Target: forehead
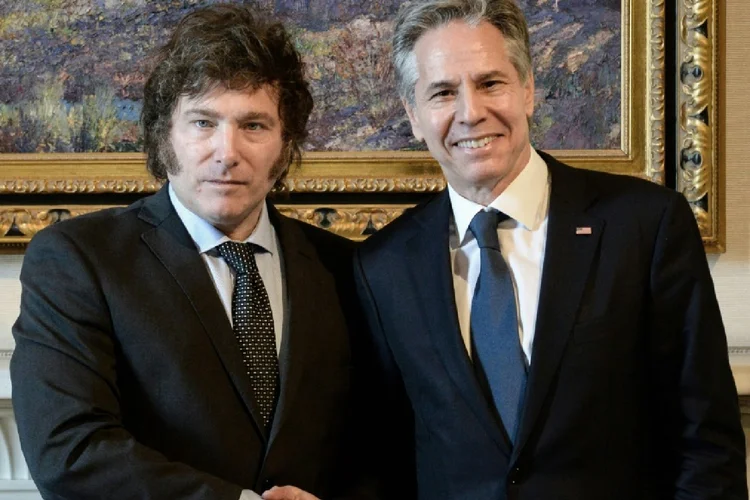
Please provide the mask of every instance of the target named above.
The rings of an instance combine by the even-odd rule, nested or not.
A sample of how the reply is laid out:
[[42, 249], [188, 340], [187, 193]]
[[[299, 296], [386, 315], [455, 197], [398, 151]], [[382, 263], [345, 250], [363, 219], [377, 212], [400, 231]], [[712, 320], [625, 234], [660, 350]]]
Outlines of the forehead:
[[511, 71], [515, 74], [508, 52], [506, 40], [502, 32], [490, 23], [483, 21], [474, 26], [462, 21], [454, 21], [425, 32], [415, 44], [414, 53], [420, 78], [440, 78], [458, 72]]
[[275, 87], [265, 84], [256, 88], [250, 87], [243, 89], [230, 89], [223, 85], [218, 85], [201, 94], [194, 96], [182, 95], [177, 99], [174, 115], [197, 111], [210, 111], [222, 114], [244, 114], [250, 112], [267, 113], [278, 118], [278, 93]]

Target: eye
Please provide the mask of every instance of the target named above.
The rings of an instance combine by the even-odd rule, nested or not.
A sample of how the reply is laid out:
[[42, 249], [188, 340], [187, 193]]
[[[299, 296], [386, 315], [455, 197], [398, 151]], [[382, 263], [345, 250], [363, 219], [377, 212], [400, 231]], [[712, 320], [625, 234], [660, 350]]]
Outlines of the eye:
[[244, 125], [245, 129], [253, 131], [261, 130], [265, 128], [263, 124], [259, 122], [249, 122]]
[[502, 82], [497, 80], [491, 80], [483, 83], [484, 88], [489, 89], [491, 89], [496, 88], [502, 84]]
[[199, 128], [207, 128], [211, 126], [212, 126], [211, 122], [207, 120], [203, 119], [199, 119], [194, 121], [195, 126]]
[[453, 95], [453, 90], [448, 89], [444, 89], [431, 95], [429, 100], [451, 97], [449, 96]]

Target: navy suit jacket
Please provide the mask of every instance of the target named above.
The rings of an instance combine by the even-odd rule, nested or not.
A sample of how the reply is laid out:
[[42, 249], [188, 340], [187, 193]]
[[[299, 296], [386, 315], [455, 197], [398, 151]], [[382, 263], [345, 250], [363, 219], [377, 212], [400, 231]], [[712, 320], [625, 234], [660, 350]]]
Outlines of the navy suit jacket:
[[[388, 410], [379, 417], [389, 431], [380, 437], [391, 448], [392, 477], [416, 477], [411, 494], [402, 488], [392, 498], [471, 500], [506, 499], [635, 500], [658, 499], [746, 499], [745, 447], [736, 392], [729, 366], [725, 335], [701, 239], [692, 212], [682, 195], [642, 180], [571, 168], [542, 153], [551, 174], [551, 197], [537, 323], [526, 395], [515, 448], [507, 441], [477, 382], [459, 330], [449, 256], [450, 201], [446, 191], [411, 211], [369, 239], [355, 254], [355, 275], [372, 334], [373, 368], [381, 374], [382, 386], [373, 389]], [[591, 227], [591, 234], [577, 234], [578, 227]]]
[[238, 500], [242, 488], [261, 492], [273, 485], [295, 485], [324, 498], [336, 497], [355, 476], [349, 466], [353, 461], [347, 447], [352, 441], [350, 417], [353, 407], [351, 334], [357, 322], [351, 273], [351, 242], [320, 229], [282, 216], [269, 205], [269, 212], [280, 242], [287, 297], [288, 327], [280, 352], [281, 389], [271, 433], [264, 429], [233, 331], [204, 262], [169, 200], [165, 189], [126, 208], [108, 210], [60, 223], [41, 231], [29, 245], [21, 274], [23, 289], [20, 315], [13, 329], [16, 345], [11, 364], [13, 398], [22, 448], [34, 480], [45, 498], [94, 499], [152, 499]]

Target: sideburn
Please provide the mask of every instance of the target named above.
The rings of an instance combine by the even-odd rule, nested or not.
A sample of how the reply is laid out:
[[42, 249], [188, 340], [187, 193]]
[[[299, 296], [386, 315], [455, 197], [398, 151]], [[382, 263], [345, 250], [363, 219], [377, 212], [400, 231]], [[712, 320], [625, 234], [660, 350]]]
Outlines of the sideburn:
[[165, 169], [167, 174], [176, 175], [180, 172], [181, 168], [177, 159], [171, 140], [161, 138], [158, 150], [158, 158]]
[[269, 180], [274, 180], [273, 191], [278, 192], [283, 190], [284, 186], [284, 180], [287, 176], [292, 159], [292, 149], [290, 143], [286, 141], [281, 153], [269, 172]]

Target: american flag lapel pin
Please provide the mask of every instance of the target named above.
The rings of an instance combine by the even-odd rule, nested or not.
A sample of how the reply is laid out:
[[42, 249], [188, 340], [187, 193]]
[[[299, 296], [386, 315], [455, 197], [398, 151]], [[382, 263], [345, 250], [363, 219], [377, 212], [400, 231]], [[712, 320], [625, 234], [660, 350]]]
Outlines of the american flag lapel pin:
[[576, 227], [575, 235], [591, 235], [592, 233], [592, 228], [589, 226], [584, 226], [582, 227]]

